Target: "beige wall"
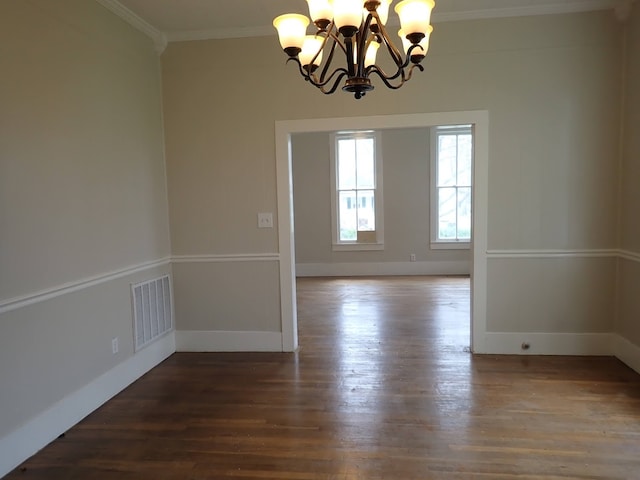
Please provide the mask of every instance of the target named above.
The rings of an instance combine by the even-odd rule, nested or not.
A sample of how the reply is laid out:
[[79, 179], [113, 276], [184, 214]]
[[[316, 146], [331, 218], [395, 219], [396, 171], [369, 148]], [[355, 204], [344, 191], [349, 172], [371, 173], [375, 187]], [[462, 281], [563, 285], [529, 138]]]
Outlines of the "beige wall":
[[637, 346], [640, 346], [640, 299], [638, 295], [640, 280], [640, 83], [640, 7], [636, 5], [626, 27], [626, 62], [624, 128], [624, 135], [621, 180], [621, 235], [620, 246], [626, 254], [620, 261], [618, 282], [620, 286], [618, 316], [616, 329], [619, 334]]
[[489, 262], [488, 281], [490, 285], [487, 328], [489, 332], [581, 333], [608, 333], [612, 331], [612, 316], [615, 309], [616, 267], [615, 258], [606, 257], [600, 258], [496, 258]]
[[411, 253], [416, 255], [417, 262], [430, 262], [436, 272], [438, 262], [463, 262], [469, 272], [470, 250], [431, 250], [430, 245], [430, 130], [426, 128], [390, 129], [381, 131], [381, 156], [383, 168], [384, 232], [384, 251], [336, 252], [332, 251], [330, 171], [330, 137], [328, 133], [309, 133], [297, 134], [292, 137], [292, 144], [296, 263], [301, 270], [307, 264], [375, 262], [384, 264], [390, 262], [409, 263]]
[[278, 272], [278, 264], [274, 261], [258, 261], [189, 262], [173, 264], [174, 289], [176, 300], [176, 310], [180, 312], [178, 328], [182, 331], [210, 331], [213, 321], [218, 330], [230, 332], [238, 331], [281, 332], [280, 292], [277, 280]]
[[[277, 247], [277, 231], [256, 229], [256, 212], [275, 211], [274, 121], [283, 120], [471, 110], [488, 110], [490, 117], [490, 149], [488, 226], [490, 251], [501, 251], [500, 268], [507, 278], [488, 285], [488, 310], [496, 313], [488, 325], [515, 331], [540, 331], [536, 317], [525, 311], [514, 319], [498, 308], [510, 278], [521, 274], [519, 251], [533, 251], [542, 256], [546, 275], [571, 283], [583, 270], [613, 283], [614, 256], [604, 260], [579, 254], [572, 269], [563, 269], [564, 258], [548, 257], [546, 251], [580, 252], [616, 248], [618, 173], [616, 169], [620, 112], [620, 26], [611, 12], [591, 13], [436, 24], [431, 50], [425, 63], [426, 72], [419, 73], [398, 92], [380, 87], [359, 102], [341, 92], [325, 97], [302, 80], [279, 49], [276, 38], [199, 41], [170, 44], [162, 59], [172, 242], [175, 254], [200, 256], [205, 264], [206, 255], [227, 256], [273, 252]], [[592, 318], [583, 318], [584, 302], [602, 304], [601, 295], [586, 295], [578, 288], [551, 310], [572, 316], [571, 329], [578, 334], [604, 328]], [[207, 329], [218, 330], [226, 327], [224, 313], [239, 307], [221, 305], [208, 319]], [[511, 300], [514, 305], [527, 306], [530, 292], [521, 289]], [[211, 305], [204, 295], [190, 299], [194, 311]], [[544, 326], [551, 332], [567, 330], [552, 318]], [[178, 308], [178, 325], [191, 322], [185, 309]], [[257, 270], [253, 273], [267, 284], [279, 281]], [[183, 277], [185, 290], [200, 277]], [[237, 52], [253, 52], [251, 64]], [[489, 271], [495, 271], [494, 258], [489, 256]], [[202, 266], [214, 275], [215, 263]], [[275, 320], [263, 318], [265, 331]]]
[[626, 87], [625, 96], [623, 156], [621, 182], [622, 186], [621, 197], [621, 248], [625, 250], [640, 254], [640, 223], [638, 213], [640, 209], [640, 190], [638, 180], [640, 176], [640, 11], [640, 7], [636, 5], [631, 18], [626, 25], [626, 76], [625, 83]]
[[[163, 143], [159, 60], [151, 40], [95, 2], [83, 0], [0, 1], [0, 241], [0, 444], [4, 436], [133, 355], [130, 283], [168, 272], [169, 239]], [[112, 355], [111, 338], [119, 337], [120, 353]], [[0, 458], [0, 471], [8, 451], [2, 446]]]
[[[359, 102], [340, 92], [326, 98], [300, 79], [294, 67], [287, 64], [275, 38], [175, 43], [161, 57], [168, 183], [165, 179], [160, 64], [151, 41], [95, 2], [80, 0], [0, 0], [0, 348], [0, 470], [8, 464], [3, 456], [12, 433], [77, 390], [134, 359], [129, 284], [170, 272], [167, 257], [173, 253], [178, 328], [190, 333], [248, 332], [256, 345], [281, 329], [277, 229], [257, 229], [256, 213], [272, 211], [277, 226], [274, 122], [281, 120], [472, 110], [488, 110], [490, 118], [487, 329], [489, 333], [600, 334], [613, 330], [608, 318], [618, 298], [616, 333], [640, 345], [638, 289], [640, 274], [639, 190], [640, 126], [640, 17], [637, 6], [627, 30], [625, 110], [620, 112], [622, 56], [620, 26], [609, 12], [437, 24], [424, 73], [419, 73], [398, 93], [380, 87]], [[435, 259], [415, 239], [426, 233], [423, 224], [414, 235], [388, 240], [388, 258], [404, 259], [409, 252]], [[391, 197], [385, 227], [396, 230], [406, 197]], [[298, 254], [325, 262], [333, 253], [314, 249], [301, 237]], [[395, 168], [384, 176], [388, 187], [405, 183], [404, 171]], [[621, 172], [617, 167], [621, 115], [626, 120]], [[625, 250], [625, 260], [599, 251], [618, 248]], [[111, 338], [120, 338], [120, 353], [111, 354]], [[411, 189], [424, 197], [424, 184], [416, 181]], [[251, 65], [239, 52], [253, 52]], [[309, 173], [325, 175], [317, 164]]]
[[619, 335], [636, 346], [640, 347], [640, 302], [638, 295], [640, 280], [640, 260], [637, 258], [634, 260], [621, 259], [618, 269], [618, 309], [619, 315], [617, 320], [616, 331]]
[[[640, 228], [638, 224], [640, 159], [640, 16], [636, 7], [627, 28], [625, 83], [622, 79], [622, 27], [609, 12], [437, 24], [425, 69], [397, 93], [380, 87], [359, 102], [340, 92], [326, 98], [303, 81], [279, 50], [276, 37], [176, 43], [162, 57], [162, 93], [159, 61], [151, 41], [95, 2], [80, 0], [0, 0], [0, 403], [0, 471], [16, 459], [3, 457], [16, 432], [34, 421], [70, 395], [134, 361], [129, 284], [170, 272], [167, 256], [173, 254], [178, 329], [209, 339], [219, 331], [223, 342], [245, 332], [259, 349], [265, 339], [277, 346], [281, 318], [277, 229], [257, 229], [256, 213], [272, 211], [277, 226], [274, 122], [283, 120], [471, 110], [489, 111], [490, 135], [487, 277], [487, 330], [498, 342], [512, 334], [578, 335], [611, 333], [610, 311], [618, 311], [615, 333], [639, 346]], [[416, 239], [427, 234], [424, 223], [410, 236], [388, 239], [387, 259], [404, 259], [409, 252], [434, 259]], [[392, 192], [385, 221], [387, 229], [398, 229], [408, 198]], [[336, 260], [334, 256], [301, 234], [298, 254], [314, 261]], [[406, 184], [408, 171], [420, 175], [420, 164], [386, 172], [387, 187]], [[296, 187], [313, 184], [311, 176], [328, 174], [317, 164], [296, 172]], [[625, 119], [621, 170], [617, 169], [621, 117]], [[414, 132], [399, 130], [389, 144], [404, 143]], [[168, 181], [165, 177], [162, 99], [164, 103]], [[410, 189], [423, 198], [425, 184], [414, 179]], [[111, 354], [111, 338], [120, 338], [120, 353]], [[301, 136], [312, 145], [323, 142], [320, 135]], [[622, 248], [624, 260], [604, 252]], [[308, 211], [327, 220], [327, 209]], [[421, 147], [409, 141], [404, 155]], [[360, 257], [370, 261], [380, 254], [369, 252]], [[239, 52], [253, 52], [251, 65]]]

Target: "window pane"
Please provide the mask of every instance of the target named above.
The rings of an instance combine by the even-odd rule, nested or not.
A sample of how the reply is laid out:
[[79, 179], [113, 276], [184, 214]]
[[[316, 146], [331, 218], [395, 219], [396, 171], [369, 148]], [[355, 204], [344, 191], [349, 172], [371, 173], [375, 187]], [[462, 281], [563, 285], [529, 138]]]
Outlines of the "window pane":
[[456, 192], [456, 188], [438, 188], [438, 208], [439, 215], [438, 222], [438, 239], [444, 239], [451, 240], [456, 238], [457, 205]]
[[456, 184], [457, 167], [456, 165], [457, 135], [438, 135], [438, 160], [437, 183], [438, 186], [452, 186]]
[[343, 190], [356, 188], [356, 143], [354, 139], [342, 139], [338, 141], [338, 159], [337, 163], [338, 171], [338, 189]]
[[357, 144], [357, 188], [362, 189], [366, 188], [368, 189], [375, 188], [375, 173], [374, 150], [374, 142], [372, 138], [361, 138], [356, 140]]
[[457, 238], [467, 240], [471, 239], [471, 227], [472, 223], [471, 206], [471, 188], [466, 187], [458, 189], [457, 222]]
[[375, 194], [373, 190], [358, 191], [358, 231], [375, 231]]
[[356, 195], [355, 191], [343, 191], [339, 193], [339, 209], [338, 213], [339, 217], [339, 237], [340, 241], [355, 241], [357, 238], [357, 218]]
[[458, 158], [457, 165], [458, 171], [457, 186], [471, 186], [472, 172], [472, 136], [468, 134], [458, 136]]

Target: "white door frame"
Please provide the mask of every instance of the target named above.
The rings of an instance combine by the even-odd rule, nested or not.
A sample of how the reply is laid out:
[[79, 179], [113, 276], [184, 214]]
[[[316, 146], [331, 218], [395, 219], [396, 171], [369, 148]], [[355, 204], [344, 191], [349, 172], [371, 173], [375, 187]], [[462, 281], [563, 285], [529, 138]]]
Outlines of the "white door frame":
[[318, 119], [275, 121], [278, 231], [279, 241], [282, 351], [295, 351], [298, 347], [297, 313], [296, 298], [292, 174], [291, 135], [296, 133], [327, 132], [342, 130], [368, 129], [416, 128], [452, 124], [474, 124], [474, 136], [473, 221], [471, 284], [471, 345], [473, 353], [486, 353], [487, 259], [488, 177], [489, 151], [489, 115], [487, 111], [448, 112], [358, 117], [326, 118]]

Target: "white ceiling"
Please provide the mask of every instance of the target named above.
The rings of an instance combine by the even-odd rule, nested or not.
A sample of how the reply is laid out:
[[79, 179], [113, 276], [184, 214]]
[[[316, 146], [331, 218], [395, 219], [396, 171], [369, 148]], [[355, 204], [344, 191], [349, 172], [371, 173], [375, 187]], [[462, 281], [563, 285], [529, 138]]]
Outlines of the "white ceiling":
[[[272, 19], [281, 14], [293, 12], [308, 15], [307, 3], [303, 0], [97, 0], [113, 10], [120, 10], [120, 15], [132, 17], [139, 23], [144, 23], [163, 34], [168, 41], [272, 35], [275, 31], [272, 26]], [[436, 0], [436, 7], [433, 13], [433, 22], [495, 17], [548, 14], [595, 10], [611, 9], [631, 0]]]

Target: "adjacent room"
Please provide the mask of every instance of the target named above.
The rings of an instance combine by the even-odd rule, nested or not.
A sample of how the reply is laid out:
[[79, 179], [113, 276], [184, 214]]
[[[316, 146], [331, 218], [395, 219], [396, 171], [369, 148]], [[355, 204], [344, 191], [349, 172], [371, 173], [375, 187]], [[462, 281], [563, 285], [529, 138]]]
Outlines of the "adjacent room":
[[[320, 56], [286, 48], [271, 22], [282, 13], [310, 14], [304, 0], [209, 2], [193, 0], [0, 0], [0, 477], [31, 478], [633, 478], [640, 466], [640, 220], [640, 7], [636, 0], [436, 0], [427, 36], [403, 35], [411, 44], [402, 48], [396, 31], [409, 28], [394, 8], [432, 0], [392, 1], [387, 25], [406, 64], [392, 81], [377, 73], [369, 80], [352, 72], [375, 72], [367, 44], [345, 39], [347, 64], [334, 92], [325, 95], [312, 83], [321, 76]], [[385, 29], [363, 20], [360, 26], [382, 37]], [[442, 327], [452, 318], [467, 331]]]

